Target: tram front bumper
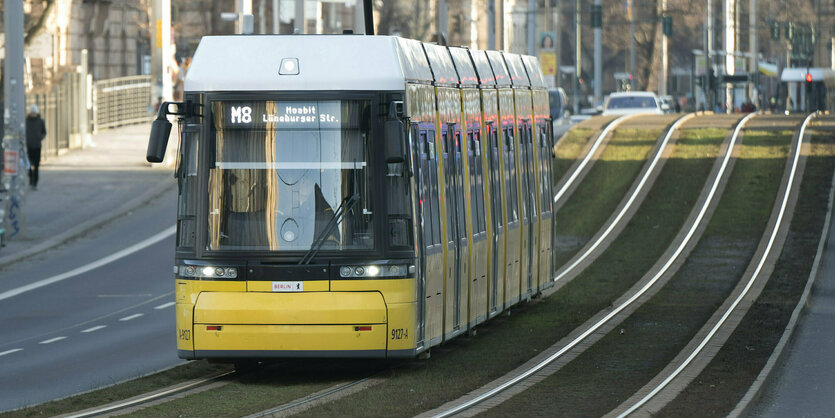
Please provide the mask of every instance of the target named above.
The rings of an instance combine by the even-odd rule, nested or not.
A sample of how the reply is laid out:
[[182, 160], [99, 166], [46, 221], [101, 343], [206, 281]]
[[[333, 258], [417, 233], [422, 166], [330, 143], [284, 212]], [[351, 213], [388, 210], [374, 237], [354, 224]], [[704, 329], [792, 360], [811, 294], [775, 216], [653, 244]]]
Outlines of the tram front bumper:
[[194, 351], [191, 358], [258, 358], [281, 357], [386, 357], [387, 311], [383, 296], [378, 292], [318, 292], [296, 293], [220, 292], [202, 292], [194, 305], [193, 333]]

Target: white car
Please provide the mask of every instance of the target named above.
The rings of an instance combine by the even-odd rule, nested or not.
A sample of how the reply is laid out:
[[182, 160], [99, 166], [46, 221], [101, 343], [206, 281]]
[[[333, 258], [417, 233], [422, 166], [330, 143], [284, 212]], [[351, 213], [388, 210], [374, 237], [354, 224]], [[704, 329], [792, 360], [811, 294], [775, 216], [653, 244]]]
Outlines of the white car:
[[619, 115], [644, 113], [651, 114], [663, 114], [664, 112], [661, 107], [660, 101], [654, 93], [650, 92], [622, 92], [618, 93], [613, 93], [608, 96], [604, 104], [602, 115]]

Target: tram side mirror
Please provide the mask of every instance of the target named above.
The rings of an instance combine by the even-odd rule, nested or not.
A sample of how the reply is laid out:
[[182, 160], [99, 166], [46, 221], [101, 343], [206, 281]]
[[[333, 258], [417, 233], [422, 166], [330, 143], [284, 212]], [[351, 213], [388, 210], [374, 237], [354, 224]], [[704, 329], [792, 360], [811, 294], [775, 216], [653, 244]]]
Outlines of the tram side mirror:
[[147, 161], [153, 163], [159, 163], [163, 161], [172, 125], [167, 119], [157, 119], [152, 122], [152, 126], [150, 136], [146, 157]]
[[[163, 102], [158, 111], [156, 119], [152, 123], [151, 131], [146, 156], [146, 161], [153, 163], [159, 163], [163, 161], [172, 125], [167, 119], [167, 115], [185, 115], [185, 104], [182, 102]], [[176, 108], [174, 111], [169, 110], [172, 105]]]
[[405, 144], [406, 142], [404, 124], [399, 120], [389, 120], [384, 123], [385, 151], [385, 159], [387, 166], [387, 176], [392, 177], [402, 177], [406, 172], [406, 151]]

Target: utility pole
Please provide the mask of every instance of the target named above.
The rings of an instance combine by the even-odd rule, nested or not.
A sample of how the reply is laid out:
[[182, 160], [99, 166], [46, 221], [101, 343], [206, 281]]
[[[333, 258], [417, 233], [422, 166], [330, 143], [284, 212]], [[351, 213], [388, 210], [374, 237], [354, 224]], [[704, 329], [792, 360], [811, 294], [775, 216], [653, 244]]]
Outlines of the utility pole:
[[[659, 90], [660, 95], [667, 95], [668, 75], [668, 36], [662, 32], [662, 42], [661, 49], [662, 47], [661, 74], [661, 80]], [[661, 6], [662, 10], [661, 16], [666, 17], [667, 5], [667, 0], [662, 0]]]
[[528, 55], [536, 56], [536, 35], [537, 31], [536, 16], [536, 6], [537, 8], [536, 0], [528, 0], [527, 21], [528, 36], [527, 43], [528, 51]]
[[449, 25], [449, 12], [448, 5], [446, 0], [437, 0], [436, 18], [438, 43], [444, 45], [446, 45], [449, 41], [448, 37]]
[[[725, 65], [725, 74], [732, 75], [735, 73], [735, 58], [736, 47], [735, 40], [736, 36], [735, 11], [736, 0], [724, 0], [724, 13]], [[734, 106], [734, 96], [733, 85], [730, 83], [725, 83], [725, 108], [726, 113], [732, 113]]]
[[294, 33], [302, 34], [306, 33], [305, 10], [304, 11], [305, 1], [303, 0], [296, 0], [295, 5], [294, 31]]
[[562, 0], [556, 0], [556, 5], [553, 12], [554, 14], [554, 20], [555, 26], [554, 30], [556, 35], [555, 42], [555, 52], [556, 56], [555, 63], [556, 70], [555, 79], [555, 87], [561, 87], [561, 56], [562, 52], [561, 33], [561, 26], [560, 22], [561, 16], [561, 6]]
[[581, 21], [580, 8], [581, 0], [575, 0], [575, 12], [574, 16], [575, 30], [575, 72], [574, 76], [573, 109], [575, 115], [579, 113], [579, 100], [578, 96], [579, 92], [579, 79], [581, 75]]
[[635, 72], [635, 35], [634, 31], [633, 4], [633, 0], [628, 0], [627, 6], [628, 8], [628, 17], [630, 24], [630, 90], [635, 92], [635, 83], [636, 79]]
[[487, 10], [486, 14], [487, 24], [487, 50], [496, 50], [496, 19], [495, 0], [486, 0], [487, 4]]
[[751, 86], [750, 93], [750, 100], [758, 110], [760, 107], [758, 85], [759, 76], [758, 61], [758, 41], [757, 18], [757, 0], [749, 0], [749, 39], [751, 58], [751, 62], [749, 70], [749, 74]]
[[5, 106], [4, 121], [5, 135], [2, 141], [4, 153], [4, 166], [2, 187], [0, 187], [0, 199], [2, 199], [3, 213], [0, 217], [5, 230], [5, 238], [13, 238], [23, 232], [23, 196], [24, 178], [26, 178], [24, 162], [26, 158], [24, 127], [25, 121], [24, 68], [24, 14], [22, 1], [4, 1], [5, 58], [4, 63], [4, 94]]
[[[597, 106], [602, 104], [602, 86], [603, 82], [602, 77], [602, 28], [597, 25], [594, 29], [594, 105]], [[595, 0], [594, 2], [595, 6], [601, 6], [601, 0]]]
[[356, 0], [355, 5], [354, 19], [354, 23], [353, 34], [365, 34], [364, 26], [365, 28], [364, 19], [364, 8], [362, 0]]
[[152, 74], [155, 85], [156, 94], [152, 95], [152, 100], [156, 103], [156, 97], [163, 97], [164, 100], [173, 100], [173, 86], [170, 62], [173, 59], [171, 45], [171, 0], [154, 0], [153, 7], [153, 16], [155, 39], [152, 50]]
[[280, 12], [279, 5], [279, 0], [272, 0], [272, 12], [273, 10], [272, 19], [272, 34], [279, 34], [279, 16]]
[[711, 51], [713, 48], [713, 29], [712, 0], [706, 0], [706, 23], [705, 46], [705, 77], [704, 84], [706, 107], [705, 105], [706, 110], [710, 110], [713, 106], [713, 102], [711, 99], [713, 89], [710, 80], [710, 76], [712, 67], [711, 60], [712, 60]]

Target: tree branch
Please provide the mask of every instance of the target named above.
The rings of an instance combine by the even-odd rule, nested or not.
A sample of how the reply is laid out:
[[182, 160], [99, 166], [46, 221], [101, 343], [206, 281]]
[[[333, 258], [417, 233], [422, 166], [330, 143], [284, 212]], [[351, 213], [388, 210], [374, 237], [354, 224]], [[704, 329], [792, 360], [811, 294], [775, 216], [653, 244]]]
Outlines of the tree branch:
[[56, 2], [55, 0], [46, 0], [46, 6], [43, 11], [34, 25], [27, 30], [24, 36], [24, 47], [29, 46], [32, 41], [44, 31], [45, 25], [47, 20], [55, 6]]

